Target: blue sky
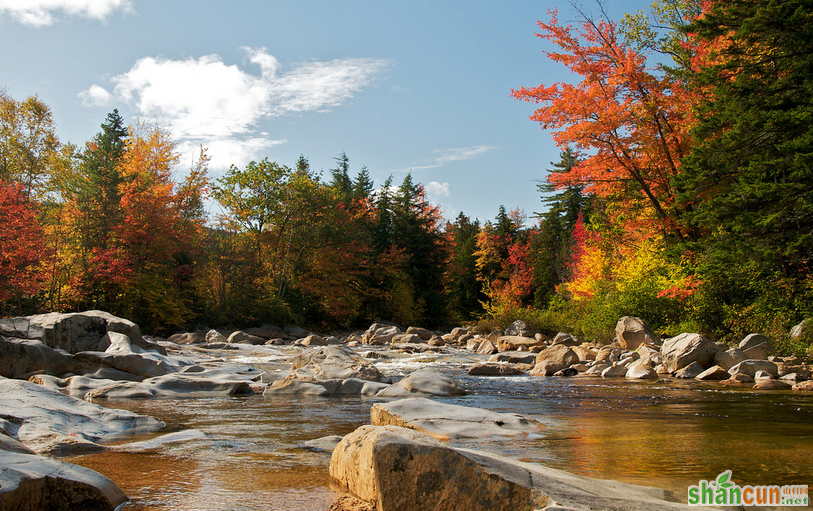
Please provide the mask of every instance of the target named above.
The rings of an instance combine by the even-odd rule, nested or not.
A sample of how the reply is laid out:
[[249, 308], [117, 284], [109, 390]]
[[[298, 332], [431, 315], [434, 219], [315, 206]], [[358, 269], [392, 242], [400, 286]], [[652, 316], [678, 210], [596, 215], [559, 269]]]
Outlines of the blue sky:
[[[364, 164], [378, 186], [391, 174], [398, 185], [409, 170], [426, 187], [430, 198], [451, 220], [460, 212], [482, 220], [492, 219], [500, 206], [522, 209], [529, 215], [542, 208], [536, 185], [559, 154], [549, 135], [528, 119], [535, 107], [510, 98], [510, 89], [572, 79], [567, 70], [545, 59], [545, 42], [535, 36], [537, 19], [547, 19], [547, 10], [559, 8], [562, 21], [574, 18], [570, 3], [555, 0], [502, 2], [445, 0], [398, 2], [376, 1], [316, 1], [238, 0], [234, 2], [175, 0], [0, 0], [0, 85], [18, 101], [35, 94], [52, 108], [60, 139], [81, 145], [97, 132], [107, 113], [116, 107], [129, 123], [137, 118], [153, 121], [170, 131], [183, 155], [181, 169], [190, 167], [195, 149], [204, 144], [213, 160], [209, 172], [216, 178], [228, 167], [264, 157], [292, 167], [301, 153], [328, 176], [340, 151], [348, 155], [353, 174]], [[612, 18], [646, 6], [647, 1], [606, 1], [605, 8]]]

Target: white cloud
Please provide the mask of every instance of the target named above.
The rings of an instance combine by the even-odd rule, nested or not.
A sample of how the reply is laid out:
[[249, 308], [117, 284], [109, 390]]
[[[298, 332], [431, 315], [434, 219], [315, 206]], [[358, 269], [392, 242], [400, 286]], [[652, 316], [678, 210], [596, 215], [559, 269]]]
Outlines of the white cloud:
[[107, 90], [100, 86], [94, 84], [88, 89], [80, 93], [79, 96], [81, 98], [83, 106], [92, 106], [90, 107], [104, 106], [109, 105], [113, 97]]
[[472, 160], [496, 148], [493, 146], [478, 145], [469, 147], [441, 149], [433, 151], [434, 156], [429, 164], [409, 167], [404, 169], [395, 170], [392, 172], [408, 172], [420, 170], [426, 170], [444, 166], [448, 163], [457, 161]]
[[[182, 60], [148, 57], [138, 60], [129, 71], [112, 78], [114, 96], [133, 107], [139, 115], [147, 118], [166, 128], [181, 143], [189, 142], [195, 147], [201, 143], [210, 148], [213, 169], [222, 158], [217, 154], [217, 148], [230, 158], [248, 154], [285, 141], [271, 139], [257, 130], [261, 120], [277, 116], [329, 110], [348, 101], [387, 67], [386, 61], [371, 59], [348, 59], [303, 63], [283, 73], [279, 61], [264, 48], [243, 48], [252, 64], [259, 66], [260, 74], [252, 74], [235, 65], [227, 64], [217, 54]], [[100, 86], [94, 86], [80, 94], [85, 104], [92, 104], [89, 99], [98, 97]]]
[[241, 168], [251, 161], [265, 157], [264, 151], [274, 146], [286, 143], [286, 140], [276, 140], [266, 137], [252, 137], [250, 138], [230, 138], [203, 140], [189, 140], [181, 141], [178, 145], [178, 150], [184, 157], [184, 162], [188, 161], [190, 166], [193, 160], [199, 153], [201, 145], [207, 149], [207, 155], [211, 157], [209, 167], [214, 170], [227, 169], [231, 164]]
[[435, 199], [442, 197], [447, 197], [450, 195], [449, 184], [448, 182], [441, 183], [434, 181], [432, 181], [427, 184], [425, 188], [427, 193], [430, 198]]
[[132, 5], [130, 0], [0, 0], [0, 13], [8, 13], [17, 21], [26, 25], [37, 27], [52, 25], [55, 21], [54, 11], [61, 11], [66, 15], [83, 17], [100, 20], [104, 20], [116, 10], [131, 11]]

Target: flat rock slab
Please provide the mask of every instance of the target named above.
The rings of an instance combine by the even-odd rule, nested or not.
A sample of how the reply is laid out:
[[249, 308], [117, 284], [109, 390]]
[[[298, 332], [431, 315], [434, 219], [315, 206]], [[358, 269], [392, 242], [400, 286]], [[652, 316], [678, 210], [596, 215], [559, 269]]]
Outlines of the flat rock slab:
[[[595, 480], [540, 466], [467, 449], [454, 449], [423, 433], [393, 426], [363, 426], [342, 440], [333, 452], [329, 469], [330, 476], [341, 489], [383, 511], [415, 509], [485, 511], [509, 511], [531, 509], [583, 511], [594, 510], [631, 511], [672, 510], [689, 510], [689, 506], [677, 503], [670, 493], [660, 489], [609, 481]], [[692, 508], [709, 510], [714, 508]]]
[[104, 448], [99, 444], [133, 434], [155, 431], [164, 427], [164, 422], [127, 411], [105, 408], [26, 381], [0, 379], [0, 408], [3, 418], [0, 423], [4, 423], [11, 437], [21, 442], [33, 451], [42, 454], [57, 455], [98, 450]]
[[110, 479], [90, 469], [57, 460], [35, 455], [4, 451], [0, 451], [0, 510], [50, 511], [55, 510], [88, 510], [111, 511], [129, 499], [122, 490]]
[[430, 396], [452, 396], [465, 395], [465, 390], [453, 380], [436, 369], [428, 368], [415, 371], [396, 383], [380, 391], [376, 397], [401, 398], [415, 396], [427, 397]]
[[489, 438], [494, 436], [515, 437], [524, 437], [544, 429], [544, 425], [535, 420], [527, 418], [517, 414], [499, 413], [479, 408], [440, 403], [426, 398], [410, 398], [386, 403], [378, 403], [371, 407], [371, 423], [378, 426], [391, 425], [417, 430], [443, 441], [476, 438]]

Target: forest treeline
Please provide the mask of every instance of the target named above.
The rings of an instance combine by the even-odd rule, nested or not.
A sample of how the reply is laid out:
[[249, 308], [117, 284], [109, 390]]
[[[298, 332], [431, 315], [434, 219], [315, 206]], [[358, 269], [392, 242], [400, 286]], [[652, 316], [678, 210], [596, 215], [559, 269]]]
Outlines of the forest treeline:
[[[163, 128], [142, 123], [127, 127], [116, 110], [107, 116], [98, 134], [81, 148], [58, 141], [49, 107], [36, 97], [19, 100], [0, 93], [0, 303], [5, 314], [50, 310], [106, 309], [157, 330], [193, 324], [288, 322], [343, 328], [379, 319], [433, 326], [476, 320], [495, 327], [520, 318], [545, 331], [567, 330], [588, 339], [610, 341], [615, 320], [624, 315], [641, 316], [663, 335], [696, 330], [720, 340], [736, 340], [749, 332], [763, 332], [782, 342], [791, 326], [813, 315], [813, 170], [813, 4], [804, 0], [743, 2], [662, 0], [649, 11], [626, 15], [619, 23], [581, 11], [578, 23], [561, 24], [555, 11], [539, 27], [549, 65], [567, 65], [574, 81], [513, 89], [514, 98], [538, 105], [531, 118], [551, 133], [562, 152], [540, 184], [540, 211], [530, 216], [501, 207], [494, 218], [482, 223], [463, 214], [448, 222], [409, 174], [402, 182], [373, 183], [365, 166], [355, 171], [343, 152], [326, 175], [313, 171], [304, 155], [290, 166], [266, 159], [230, 169], [220, 178], [209, 176], [207, 151], [202, 147], [192, 168], [181, 170], [175, 143]], [[218, 201], [224, 214], [207, 216], [207, 201]]]

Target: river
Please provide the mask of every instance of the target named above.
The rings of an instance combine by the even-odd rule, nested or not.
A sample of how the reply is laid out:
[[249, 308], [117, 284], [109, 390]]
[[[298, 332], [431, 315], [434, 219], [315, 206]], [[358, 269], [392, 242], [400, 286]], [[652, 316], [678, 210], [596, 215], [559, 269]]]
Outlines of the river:
[[[763, 392], [671, 379], [647, 382], [595, 378], [467, 377], [464, 368], [483, 358], [461, 350], [449, 350], [446, 354], [409, 356], [376, 362], [381, 371], [397, 378], [419, 367], [439, 366], [469, 391], [466, 396], [438, 400], [533, 417], [546, 425], [546, 430], [522, 440], [493, 439], [461, 444], [588, 476], [667, 488], [685, 502], [687, 487], [731, 468], [736, 484], [813, 484], [813, 397], [791, 392]], [[65, 459], [94, 469], [113, 479], [132, 499], [120, 511], [221, 510], [239, 511], [285, 509], [324, 511], [336, 499], [326, 473], [331, 454], [303, 448], [305, 441], [329, 435], [343, 435], [369, 422], [369, 410], [375, 400], [357, 398], [268, 398], [253, 396], [210, 399], [109, 401], [104, 405], [154, 416], [168, 423], [165, 432], [199, 428], [207, 437], [142, 452], [104, 452]], [[285, 356], [240, 360], [266, 370], [282, 369]]]

